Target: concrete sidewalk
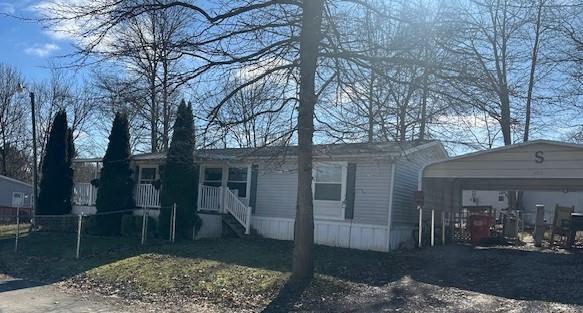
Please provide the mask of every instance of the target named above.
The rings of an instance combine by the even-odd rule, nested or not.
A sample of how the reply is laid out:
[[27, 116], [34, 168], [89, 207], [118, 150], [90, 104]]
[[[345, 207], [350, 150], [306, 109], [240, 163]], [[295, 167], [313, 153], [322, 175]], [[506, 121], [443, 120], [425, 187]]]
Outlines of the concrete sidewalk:
[[74, 313], [84, 313], [89, 312], [93, 313], [106, 312], [111, 313], [136, 312], [133, 308], [117, 304], [108, 299], [88, 295], [78, 296], [70, 295], [63, 292], [53, 285], [45, 285], [29, 281], [4, 277], [0, 277], [0, 313], [30, 313], [34, 312], [43, 313]]

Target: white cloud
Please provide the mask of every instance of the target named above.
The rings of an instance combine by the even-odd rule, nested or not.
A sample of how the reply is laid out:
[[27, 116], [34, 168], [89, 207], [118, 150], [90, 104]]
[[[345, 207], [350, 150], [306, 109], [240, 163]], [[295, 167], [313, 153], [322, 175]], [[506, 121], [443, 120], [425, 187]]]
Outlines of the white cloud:
[[15, 5], [9, 4], [11, 3], [0, 2], [0, 14], [7, 14], [11, 15], [15, 14], [16, 10], [14, 6]]
[[88, 40], [81, 35], [82, 27], [91, 27], [91, 23], [92, 18], [88, 17], [84, 18], [76, 18], [75, 16], [77, 11], [84, 7], [92, 5], [90, 0], [44, 0], [28, 7], [29, 10], [35, 13], [38, 17], [49, 19], [57, 19], [47, 23], [45, 33], [54, 40], [67, 40], [75, 42], [83, 42]]
[[49, 43], [45, 43], [47, 44], [33, 46], [25, 49], [24, 52], [27, 54], [43, 58], [49, 56], [51, 53], [56, 51], [60, 49], [57, 45]]

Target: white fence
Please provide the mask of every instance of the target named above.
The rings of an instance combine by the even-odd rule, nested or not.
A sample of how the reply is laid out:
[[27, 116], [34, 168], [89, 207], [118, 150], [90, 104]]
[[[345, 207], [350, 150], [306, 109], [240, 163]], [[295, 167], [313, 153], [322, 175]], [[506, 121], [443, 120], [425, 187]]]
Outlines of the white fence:
[[218, 187], [208, 186], [200, 184], [199, 187], [198, 206], [199, 210], [204, 210], [215, 211], [219, 212], [221, 209], [221, 203], [222, 187]]
[[135, 197], [136, 207], [147, 208], [160, 208], [159, 190], [154, 187], [153, 185], [149, 184], [137, 184], [136, 187]]
[[97, 192], [97, 188], [90, 183], [74, 183], [73, 203], [77, 205], [91, 206], [95, 205], [96, 198]]
[[251, 208], [245, 205], [239, 198], [236, 193], [234, 193], [229, 189], [225, 187], [225, 207], [226, 211], [230, 213], [240, 224], [244, 226], [246, 235], [250, 233]]

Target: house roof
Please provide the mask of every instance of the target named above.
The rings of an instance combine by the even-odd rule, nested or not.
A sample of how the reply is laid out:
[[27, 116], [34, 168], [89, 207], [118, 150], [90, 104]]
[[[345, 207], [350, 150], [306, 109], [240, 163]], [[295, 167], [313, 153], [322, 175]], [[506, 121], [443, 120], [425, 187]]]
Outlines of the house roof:
[[30, 184], [16, 179], [2, 175], [0, 175], [0, 179], [9, 181], [23, 185], [28, 187], [32, 187], [32, 185]]
[[547, 178], [578, 178], [583, 177], [583, 145], [540, 139], [471, 153], [435, 162], [427, 165], [422, 172], [423, 177], [442, 177], [465, 178], [469, 177], [484, 178], [535, 178], [540, 179]]
[[[415, 150], [427, 145], [438, 145], [438, 141], [414, 141], [403, 143], [392, 142], [378, 143], [355, 143], [329, 144], [313, 145], [314, 156], [346, 156], [369, 155], [378, 155], [395, 156]], [[280, 156], [293, 157], [298, 155], [298, 146], [271, 146], [273, 147], [251, 148], [202, 149], [196, 151], [195, 156], [200, 159], [215, 160], [233, 160], [251, 158], [271, 158]], [[153, 160], [165, 158], [166, 152], [138, 154], [131, 157], [135, 160]]]

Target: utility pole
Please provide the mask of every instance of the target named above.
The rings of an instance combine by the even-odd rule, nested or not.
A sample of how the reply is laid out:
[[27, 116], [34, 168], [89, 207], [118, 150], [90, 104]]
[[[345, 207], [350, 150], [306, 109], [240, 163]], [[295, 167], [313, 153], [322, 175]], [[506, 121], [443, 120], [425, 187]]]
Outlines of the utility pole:
[[[32, 224], [34, 225], [35, 221], [34, 217], [36, 213], [38, 196], [37, 159], [37, 148], [36, 125], [35, 100], [34, 91], [29, 93], [31, 105], [32, 136], [33, 158], [32, 175], [33, 173], [33, 186], [32, 209]], [[25, 85], [20, 84], [17, 88], [17, 93], [23, 93], [27, 89]]]

